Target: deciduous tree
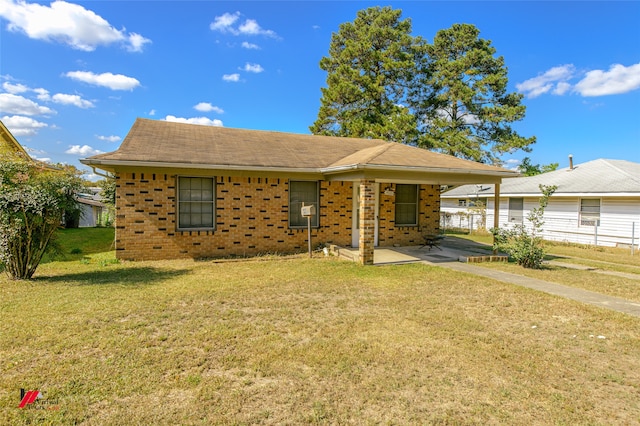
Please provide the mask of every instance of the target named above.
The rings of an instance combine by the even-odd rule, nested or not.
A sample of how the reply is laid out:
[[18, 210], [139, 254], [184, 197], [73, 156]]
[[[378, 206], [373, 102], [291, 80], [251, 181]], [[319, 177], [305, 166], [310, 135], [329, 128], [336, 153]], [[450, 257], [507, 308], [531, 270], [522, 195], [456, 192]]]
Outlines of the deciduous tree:
[[556, 170], [560, 163], [552, 163], [545, 165], [536, 164], [532, 164], [530, 157], [524, 157], [521, 163], [518, 167], [518, 171], [525, 176], [532, 176]]

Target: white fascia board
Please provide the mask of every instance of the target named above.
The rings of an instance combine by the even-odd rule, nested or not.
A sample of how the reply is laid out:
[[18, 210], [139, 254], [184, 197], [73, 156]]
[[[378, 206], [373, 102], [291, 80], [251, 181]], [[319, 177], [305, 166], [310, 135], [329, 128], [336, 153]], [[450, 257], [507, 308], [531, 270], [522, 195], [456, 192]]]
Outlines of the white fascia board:
[[353, 164], [351, 165], [323, 168], [319, 170], [324, 174], [333, 174], [347, 172], [355, 170], [393, 171], [402, 171], [423, 172], [437, 174], [460, 174], [481, 175], [499, 177], [514, 177], [513, 172], [507, 171], [482, 171], [466, 169], [452, 168], [421, 167], [411, 166], [372, 165]]
[[[640, 197], [640, 192], [626, 192], [590, 193], [585, 192], [581, 193], [554, 193], [550, 196], [553, 198], [567, 198], [588, 197], [592, 198], [597, 197], [601, 198], [620, 197]], [[517, 197], [527, 198], [528, 197], [541, 197], [543, 193], [507, 193], [500, 191], [500, 198]], [[440, 198], [461, 198], [475, 196], [475, 193], [466, 194], [450, 195], [443, 193]], [[477, 196], [488, 197], [494, 197], [494, 192], [486, 192], [481, 194], [479, 192]]]

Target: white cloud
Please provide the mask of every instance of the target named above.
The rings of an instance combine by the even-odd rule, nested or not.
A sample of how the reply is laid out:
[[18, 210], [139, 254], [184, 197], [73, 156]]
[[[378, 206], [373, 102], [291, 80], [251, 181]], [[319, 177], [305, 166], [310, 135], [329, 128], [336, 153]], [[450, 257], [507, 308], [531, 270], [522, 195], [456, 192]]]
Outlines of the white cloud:
[[185, 118], [177, 117], [170, 115], [165, 116], [165, 121], [181, 123], [192, 124], [197, 124], [202, 125], [222, 127], [223, 123], [221, 120], [217, 119], [212, 120], [206, 117], [201, 117]]
[[626, 67], [619, 64], [615, 64], [610, 67], [609, 71], [595, 70], [587, 72], [585, 77], [575, 85], [574, 91], [585, 97], [601, 96], [626, 93], [640, 88], [640, 63]]
[[87, 145], [79, 146], [81, 145], [70, 145], [68, 150], [65, 151], [66, 154], [76, 155], [84, 157], [95, 155], [103, 153], [103, 151], [98, 150], [91, 147]]
[[253, 19], [247, 19], [239, 25], [235, 25], [239, 22], [241, 15], [239, 11], [234, 13], [225, 13], [222, 15], [215, 17], [213, 22], [209, 25], [212, 31], [218, 31], [222, 33], [229, 33], [237, 36], [240, 35], [262, 35], [274, 38], [278, 38], [277, 34], [273, 31], [264, 29]]
[[132, 90], [140, 85], [140, 83], [137, 79], [119, 74], [113, 74], [109, 72], [100, 74], [84, 71], [74, 71], [65, 73], [67, 77], [93, 85], [105, 87], [115, 90]]
[[16, 94], [23, 93], [29, 90], [30, 89], [26, 86], [22, 84], [13, 84], [8, 82], [4, 82], [2, 86], [5, 91], [11, 94]]
[[145, 44], [151, 43], [152, 41], [136, 33], [131, 33], [128, 38], [129, 44], [126, 49], [131, 52], [142, 52]]
[[111, 143], [120, 141], [121, 139], [121, 137], [113, 135], [111, 136], [107, 136], [97, 135], [96, 138], [102, 141], [111, 142]]
[[50, 99], [49, 94], [49, 93], [46, 89], [42, 88], [37, 88], [32, 90], [37, 94], [37, 98], [40, 100], [46, 101]]
[[566, 82], [559, 82], [556, 86], [552, 93], [555, 95], [563, 95], [566, 93], [571, 90], [571, 84]]
[[90, 101], [82, 99], [79, 95], [74, 95], [57, 93], [51, 98], [53, 102], [66, 105], [73, 105], [77, 107], [85, 109], [94, 107], [94, 104]]
[[68, 45], [77, 50], [92, 51], [101, 45], [108, 45], [114, 43], [122, 43], [129, 51], [140, 51], [145, 43], [151, 42], [136, 33], [125, 34], [124, 30], [117, 30], [104, 19], [94, 12], [79, 5], [59, 0], [52, 2], [49, 6], [17, 0], [2, 0], [0, 10], [0, 16], [9, 21], [8, 27], [9, 31], [22, 32], [32, 39], [61, 42]]
[[258, 45], [251, 43], [244, 41], [246, 42], [242, 42], [241, 46], [246, 49], [255, 50], [261, 49], [260, 48]]
[[258, 64], [254, 64], [246, 63], [243, 69], [242, 67], [241, 69], [247, 72], [258, 73], [260, 73], [264, 71], [263, 67], [262, 66]]
[[243, 24], [238, 27], [238, 31], [242, 34], [247, 35], [264, 35], [270, 37], [277, 37], [277, 35], [274, 31], [270, 30], [266, 30], [260, 27], [256, 20], [251, 19], [247, 19]]
[[219, 31], [224, 33], [229, 32], [234, 32], [233, 25], [240, 17], [240, 12], [236, 12], [232, 14], [230, 13], [224, 13], [223, 15], [215, 17], [213, 22], [210, 25], [210, 29], [213, 31]]
[[216, 106], [214, 106], [209, 103], [203, 102], [201, 102], [194, 106], [194, 110], [195, 109], [202, 112], [214, 112], [220, 114], [224, 113], [224, 111], [220, 108]]
[[15, 115], [13, 116], [6, 116], [2, 117], [2, 121], [5, 125], [11, 132], [15, 136], [31, 136], [36, 135], [39, 129], [49, 126], [45, 123], [40, 122], [29, 117]]
[[516, 85], [517, 89], [529, 98], [534, 98], [545, 93], [550, 93], [556, 95], [563, 95], [569, 93], [576, 93], [585, 97], [592, 97], [627, 93], [640, 88], [640, 63], [628, 67], [618, 64], [612, 65], [608, 71], [600, 70], [594, 70], [586, 72], [581, 80], [577, 84], [573, 85], [568, 81], [576, 76], [575, 65], [565, 65], [553, 68], [538, 76]]
[[534, 98], [542, 94], [547, 93], [553, 90], [553, 93], [558, 94], [566, 93], [567, 87], [567, 81], [575, 74], [575, 68], [572, 64], [562, 65], [563, 66], [554, 67], [542, 74], [518, 84], [516, 84], [516, 88], [523, 93], [529, 98]]
[[153, 109], [149, 111], [148, 115], [151, 116], [155, 116], [156, 112], [156, 111], [157, 110]]
[[21, 96], [8, 93], [0, 93], [0, 112], [3, 112], [13, 114], [33, 116], [34, 115], [46, 115], [55, 114], [55, 111], [47, 107], [39, 105], [31, 100]]
[[223, 81], [232, 82], [238, 82], [240, 79], [240, 75], [237, 73], [233, 73], [235, 74], [226, 74], [222, 76]]

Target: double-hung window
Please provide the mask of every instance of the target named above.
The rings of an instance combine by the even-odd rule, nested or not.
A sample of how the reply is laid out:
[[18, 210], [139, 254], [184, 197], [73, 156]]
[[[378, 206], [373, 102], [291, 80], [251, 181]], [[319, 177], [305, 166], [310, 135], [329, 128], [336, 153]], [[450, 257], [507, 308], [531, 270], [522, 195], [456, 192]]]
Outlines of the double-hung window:
[[214, 229], [215, 225], [215, 178], [203, 177], [178, 177], [178, 195], [177, 199], [178, 207], [178, 229]]
[[395, 226], [414, 226], [418, 224], [418, 185], [412, 184], [396, 184], [395, 211]]
[[598, 226], [600, 223], [600, 199], [591, 199], [585, 198], [580, 200], [580, 226]]
[[301, 206], [315, 205], [316, 214], [311, 217], [311, 227], [319, 227], [319, 183], [316, 181], [289, 181], [289, 227], [296, 228], [307, 227], [308, 223], [307, 217], [303, 217], [301, 213]]
[[509, 205], [508, 220], [509, 222], [523, 224], [523, 198], [509, 198]]

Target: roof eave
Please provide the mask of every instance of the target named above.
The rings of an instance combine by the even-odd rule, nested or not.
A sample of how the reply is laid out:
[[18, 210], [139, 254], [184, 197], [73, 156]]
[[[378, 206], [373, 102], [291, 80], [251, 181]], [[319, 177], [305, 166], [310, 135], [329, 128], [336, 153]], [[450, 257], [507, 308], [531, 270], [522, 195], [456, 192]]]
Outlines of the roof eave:
[[[640, 197], [640, 191], [636, 192], [607, 192], [609, 193], [597, 192], [592, 193], [586, 192], [580, 192], [570, 193], [566, 192], [562, 193], [556, 192], [550, 196], [554, 198], [567, 197], [614, 197]], [[524, 198], [529, 197], [538, 197], [543, 196], [541, 192], [534, 193], [528, 192], [500, 192], [500, 198], [516, 197], [520, 197]], [[452, 198], [475, 197], [476, 193], [460, 194], [452, 194], [442, 193], [440, 198]], [[477, 197], [494, 197], [495, 195], [493, 191], [491, 192], [477, 193]]]
[[303, 168], [281, 167], [257, 166], [233, 165], [201, 164], [199, 163], [180, 163], [164, 162], [142, 161], [120, 160], [106, 160], [88, 158], [79, 160], [81, 163], [89, 166], [93, 166], [104, 170], [111, 171], [119, 167], [139, 167], [154, 168], [177, 169], [192, 169], [215, 170], [243, 171], [256, 172], [272, 172], [295, 173], [321, 173], [320, 169], [316, 168]]
[[410, 166], [384, 165], [371, 164], [352, 164], [340, 166], [330, 167], [319, 169], [324, 174], [337, 174], [356, 170], [401, 171], [421, 172], [435, 174], [464, 174], [490, 176], [505, 178], [514, 177], [515, 172], [510, 171], [492, 170], [482, 170], [451, 168], [428, 167]]

